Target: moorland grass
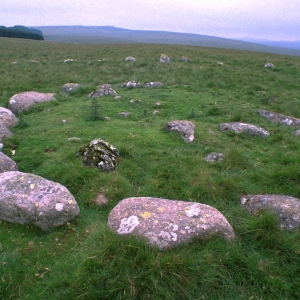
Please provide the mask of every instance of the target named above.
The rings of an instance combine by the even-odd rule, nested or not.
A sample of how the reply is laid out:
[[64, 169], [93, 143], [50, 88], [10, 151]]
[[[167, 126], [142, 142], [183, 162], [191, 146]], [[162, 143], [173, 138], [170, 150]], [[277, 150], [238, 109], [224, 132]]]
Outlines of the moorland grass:
[[[300, 288], [300, 262], [299, 229], [285, 232], [279, 228], [277, 218], [263, 211], [259, 216], [250, 216], [240, 207], [239, 200], [242, 195], [272, 193], [300, 197], [299, 141], [290, 128], [266, 121], [258, 115], [257, 109], [266, 109], [300, 118], [299, 90], [300, 64], [298, 57], [242, 51], [171, 45], [79, 45], [1, 38], [0, 43], [0, 106], [7, 107], [10, 96], [23, 91], [56, 92], [56, 101], [36, 105], [23, 113], [22, 120], [27, 126], [11, 128], [15, 136], [5, 141], [4, 153], [10, 155], [12, 147], [17, 151], [13, 157], [20, 171], [32, 173], [65, 185], [75, 197], [81, 209], [81, 215], [71, 222], [45, 233], [31, 226], [23, 226], [2, 221], [0, 225], [0, 299], [192, 299], [298, 299]], [[173, 250], [161, 252], [132, 237], [123, 238], [109, 231], [106, 225], [109, 212], [120, 200], [132, 196], [146, 196], [197, 202], [210, 205], [220, 210], [234, 228], [237, 238], [232, 244], [218, 240], [196, 241]], [[81, 159], [76, 157], [79, 146], [96, 138], [101, 138], [117, 147], [121, 155], [115, 172], [107, 173], [84, 166]], [[230, 121], [240, 121], [260, 126], [271, 132], [268, 139], [219, 132], [218, 124]], [[177, 133], [165, 133], [162, 128], [168, 121], [186, 119], [196, 124], [195, 141], [187, 145]], [[96, 102], [98, 115], [110, 117], [111, 121], [104, 121], [100, 118], [91, 118], [92, 100], [86, 96], [102, 83], [110, 83], [122, 98], [102, 97]], [[136, 80], [143, 84], [149, 81], [162, 81], [163, 88], [143, 89], [121, 89], [122, 82]], [[212, 151], [225, 153], [224, 161], [210, 164], [202, 158]], [[83, 87], [67, 95], [60, 93], [61, 86], [68, 82], [81, 83]], [[106, 207], [96, 207], [93, 201], [99, 193], [104, 193], [110, 201]], [[158, 62], [161, 52], [171, 56], [171, 64], [163, 64]], [[183, 54], [194, 61], [186, 64], [180, 60]], [[132, 112], [126, 119], [117, 114], [121, 111]], [[136, 63], [123, 61], [129, 55], [137, 59]], [[276, 68], [264, 68], [265, 62], [272, 62]], [[64, 64], [63, 59], [74, 58], [74, 63]], [[73, 136], [80, 137], [81, 141], [67, 141]], [[160, 110], [158, 114], [152, 115], [154, 109]], [[50, 153], [44, 149], [57, 149]]]

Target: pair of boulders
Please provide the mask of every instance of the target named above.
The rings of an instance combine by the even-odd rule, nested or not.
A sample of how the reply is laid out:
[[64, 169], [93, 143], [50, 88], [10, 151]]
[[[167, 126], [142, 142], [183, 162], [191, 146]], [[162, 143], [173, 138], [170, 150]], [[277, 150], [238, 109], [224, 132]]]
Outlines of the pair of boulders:
[[24, 110], [26, 110], [30, 107], [38, 103], [46, 102], [54, 100], [56, 100], [54, 96], [56, 94], [54, 93], [41, 93], [33, 91], [29, 91], [31, 92], [25, 92], [17, 94], [11, 97], [9, 101], [8, 107], [12, 112], [16, 114]]
[[80, 211], [76, 201], [67, 188], [58, 183], [47, 180], [37, 175], [15, 171], [9, 171], [0, 174], [0, 220], [7, 221], [13, 223], [34, 225], [44, 230], [48, 230], [52, 228], [63, 224], [69, 221], [79, 214]]

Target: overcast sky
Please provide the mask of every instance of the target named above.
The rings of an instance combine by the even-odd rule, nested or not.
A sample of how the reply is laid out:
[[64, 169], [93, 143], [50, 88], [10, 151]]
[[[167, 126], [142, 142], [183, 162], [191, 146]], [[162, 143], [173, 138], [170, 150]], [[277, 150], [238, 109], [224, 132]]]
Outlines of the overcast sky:
[[163, 0], [54, 0], [1, 0], [0, 9], [0, 25], [9, 26], [19, 25], [30, 26], [69, 25], [102, 26], [108, 25], [130, 29], [143, 30], [152, 30], [194, 33], [236, 39], [248, 38], [278, 40], [300, 40], [300, 0]]

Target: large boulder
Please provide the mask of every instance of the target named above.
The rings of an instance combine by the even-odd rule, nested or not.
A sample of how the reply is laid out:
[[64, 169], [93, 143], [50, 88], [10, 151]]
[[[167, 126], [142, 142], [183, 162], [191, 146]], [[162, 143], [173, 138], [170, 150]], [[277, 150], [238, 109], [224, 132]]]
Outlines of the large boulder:
[[0, 123], [4, 124], [6, 127], [10, 127], [14, 126], [18, 123], [18, 119], [17, 119], [12, 111], [8, 109], [1, 107], [0, 108]]
[[58, 183], [53, 182], [33, 174], [19, 172], [17, 171], [8, 171], [0, 174], [0, 219], [13, 223], [34, 225], [44, 230], [48, 230], [53, 227], [61, 225], [69, 221], [79, 214], [80, 211], [76, 201], [67, 189], [67, 188]]
[[117, 164], [117, 157], [119, 157], [119, 152], [117, 148], [101, 139], [95, 139], [89, 143], [81, 146], [77, 154], [77, 157], [83, 156], [83, 164], [90, 166], [95, 166], [99, 168], [103, 171], [109, 171], [114, 170]]
[[170, 132], [176, 132], [180, 133], [185, 142], [192, 142], [194, 139], [194, 132], [195, 126], [192, 122], [184, 120], [179, 120], [181, 121], [172, 121], [165, 124], [164, 129], [165, 131]]
[[241, 205], [251, 214], [257, 214], [263, 210], [275, 213], [275, 214], [279, 219], [281, 228], [290, 229], [294, 228], [299, 227], [300, 223], [300, 199], [289, 196], [283, 195], [265, 194], [267, 195], [246, 195], [241, 198]]
[[272, 122], [276, 122], [281, 124], [293, 127], [297, 126], [300, 127], [300, 119], [289, 116], [288, 116], [270, 111], [259, 109], [261, 110], [258, 110], [259, 115], [263, 117]]
[[171, 61], [169, 56], [165, 54], [161, 54], [159, 61], [163, 63], [170, 63], [170, 61]]
[[10, 158], [4, 154], [5, 153], [0, 152], [0, 173], [2, 173], [10, 171], [17, 171], [18, 169], [16, 163]]
[[232, 131], [238, 134], [244, 132], [248, 135], [253, 136], [267, 137], [270, 135], [269, 132], [262, 128], [254, 125], [245, 123], [237, 122], [232, 122], [228, 123], [223, 123], [219, 125], [221, 131], [223, 132], [227, 132]]
[[144, 84], [144, 88], [155, 87], [160, 87], [164, 85], [160, 82], [156, 81], [152, 82], [148, 82]]
[[1, 142], [5, 139], [3, 138], [8, 138], [13, 136], [13, 134], [5, 125], [0, 122], [0, 142]]
[[76, 90], [82, 86], [81, 84], [75, 83], [68, 83], [64, 84], [61, 88], [61, 92], [65, 93], [69, 93]]
[[23, 110], [25, 110], [35, 104], [49, 101], [56, 100], [54, 97], [55, 93], [41, 93], [33, 91], [29, 91], [31, 92], [26, 92], [20, 93], [15, 95], [10, 98], [8, 108], [15, 114]]
[[115, 92], [112, 88], [108, 87], [104, 87], [106, 88], [101, 88], [95, 91], [94, 91], [87, 96], [90, 97], [99, 97], [107, 95], [113, 96], [117, 96], [116, 90]]
[[231, 226], [224, 216], [216, 209], [210, 206], [198, 203], [147, 197], [134, 197], [122, 200], [111, 211], [108, 218], [108, 225], [110, 229], [121, 235], [133, 235], [146, 240], [150, 245], [155, 246], [162, 250], [176, 247], [183, 243], [191, 242], [195, 237], [201, 241], [214, 236], [218, 236], [227, 240], [231, 240], [236, 236]]

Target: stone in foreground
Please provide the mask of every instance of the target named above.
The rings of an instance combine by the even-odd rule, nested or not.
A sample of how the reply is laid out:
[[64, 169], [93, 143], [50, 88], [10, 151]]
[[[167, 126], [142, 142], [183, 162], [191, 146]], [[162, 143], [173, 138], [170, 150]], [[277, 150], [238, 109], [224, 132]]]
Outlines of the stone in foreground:
[[20, 93], [15, 95], [10, 98], [8, 108], [15, 114], [23, 110], [26, 110], [33, 105], [37, 104], [38, 103], [46, 102], [54, 100], [56, 100], [54, 97], [55, 93], [41, 93], [33, 91], [29, 91], [31, 92], [26, 92]]
[[166, 123], [165, 127], [164, 125], [164, 130], [168, 132], [176, 132], [180, 133], [185, 142], [187, 142], [188, 143], [193, 141], [194, 139], [194, 132], [195, 126], [192, 122], [184, 120], [179, 120], [181, 121], [173, 121]]
[[266, 138], [267, 137], [270, 135], [269, 132], [262, 128], [254, 125], [245, 123], [237, 122], [232, 122], [228, 123], [223, 123], [219, 125], [221, 131], [223, 132], [227, 132], [232, 131], [238, 134], [244, 132], [248, 135], [251, 136], [258, 136]]
[[3, 173], [9, 171], [17, 171], [18, 169], [16, 163], [10, 158], [4, 154], [5, 153], [0, 152], [0, 173]]
[[289, 196], [283, 195], [265, 194], [267, 195], [246, 195], [241, 198], [241, 205], [251, 214], [256, 214], [263, 210], [269, 211], [275, 213], [279, 219], [281, 228], [290, 229], [294, 228], [299, 227], [300, 223], [300, 199]]
[[176, 247], [183, 243], [191, 242], [194, 239], [204, 240], [211, 237], [218, 236], [227, 240], [234, 240], [235, 234], [231, 226], [224, 216], [216, 209], [210, 206], [193, 202], [188, 202], [147, 197], [134, 197], [122, 200], [111, 211], [108, 218], [108, 225], [110, 229], [121, 235], [133, 235], [146, 240], [149, 245], [158, 247], [160, 250], [164, 250]]
[[115, 169], [117, 162], [117, 157], [119, 157], [119, 152], [117, 148], [101, 139], [95, 139], [88, 144], [81, 146], [76, 157], [83, 156], [83, 164], [90, 166], [95, 166], [99, 168], [103, 171], [111, 171]]
[[17, 171], [11, 171], [0, 174], [0, 219], [13, 223], [34, 225], [46, 231], [53, 227], [61, 225], [69, 221], [79, 214], [80, 211], [76, 201], [67, 188], [58, 183], [53, 182], [33, 174], [19, 172]]

